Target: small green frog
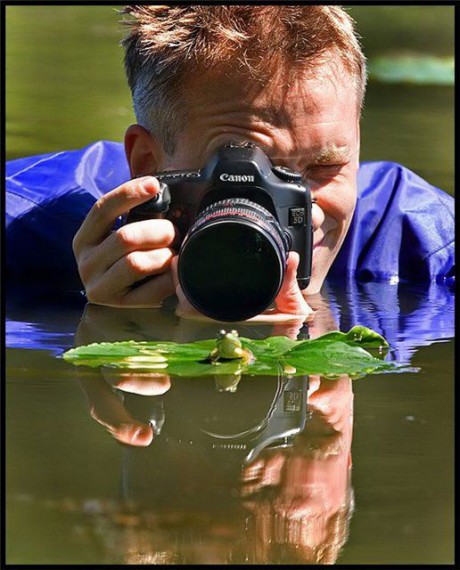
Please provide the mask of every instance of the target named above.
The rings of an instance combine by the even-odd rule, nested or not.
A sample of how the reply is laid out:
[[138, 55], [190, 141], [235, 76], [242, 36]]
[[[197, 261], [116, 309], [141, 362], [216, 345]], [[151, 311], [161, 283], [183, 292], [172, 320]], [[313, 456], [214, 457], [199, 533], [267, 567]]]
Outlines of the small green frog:
[[221, 359], [231, 360], [234, 359], [242, 359], [245, 364], [252, 362], [254, 359], [252, 352], [248, 349], [243, 348], [242, 344], [237, 331], [235, 330], [228, 332], [222, 329], [217, 335], [216, 346], [211, 352], [208, 358], [214, 364]]

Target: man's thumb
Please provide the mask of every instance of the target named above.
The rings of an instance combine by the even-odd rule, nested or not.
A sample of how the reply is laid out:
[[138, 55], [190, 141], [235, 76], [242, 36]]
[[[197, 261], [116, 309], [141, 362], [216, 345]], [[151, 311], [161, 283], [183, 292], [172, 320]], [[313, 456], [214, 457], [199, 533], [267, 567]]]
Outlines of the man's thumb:
[[302, 316], [309, 316], [313, 311], [306, 301], [298, 285], [296, 276], [299, 263], [299, 256], [297, 252], [290, 251], [288, 257], [286, 270], [282, 285], [275, 302], [278, 311], [288, 314], [292, 314]]

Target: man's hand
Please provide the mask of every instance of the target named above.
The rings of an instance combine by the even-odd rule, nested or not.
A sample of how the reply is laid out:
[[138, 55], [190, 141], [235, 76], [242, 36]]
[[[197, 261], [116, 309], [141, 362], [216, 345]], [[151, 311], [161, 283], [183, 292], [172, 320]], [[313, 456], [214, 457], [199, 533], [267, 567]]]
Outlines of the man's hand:
[[[180, 289], [174, 283], [170, 264], [175, 253], [171, 247], [176, 240], [176, 229], [169, 220], [159, 219], [136, 222], [124, 225], [116, 231], [112, 231], [116, 219], [130, 210], [154, 197], [159, 191], [159, 182], [153, 177], [149, 176], [131, 180], [100, 198], [94, 205], [74, 238], [73, 247], [80, 275], [89, 302], [105, 306], [140, 308], [161, 306], [164, 299], [176, 292], [179, 299], [178, 315], [192, 318], [207, 318], [199, 314], [185, 301]], [[276, 309], [255, 317], [250, 321], [281, 323], [293, 321], [303, 322], [312, 312], [297, 285], [296, 274], [298, 263], [298, 254], [290, 252], [284, 281], [276, 300]], [[134, 287], [146, 277], [152, 278]]]
[[[81, 278], [84, 285], [87, 298], [92, 303], [116, 307], [159, 307], [164, 299], [175, 293], [170, 268], [171, 260], [174, 254], [171, 247], [176, 237], [176, 229], [169, 220], [159, 219], [136, 222], [125, 225], [115, 231], [111, 231], [116, 219], [134, 207], [154, 197], [159, 191], [159, 183], [154, 177], [149, 176], [129, 181], [100, 198], [93, 206], [73, 240], [73, 248]], [[134, 284], [149, 276], [152, 278], [134, 288]]]

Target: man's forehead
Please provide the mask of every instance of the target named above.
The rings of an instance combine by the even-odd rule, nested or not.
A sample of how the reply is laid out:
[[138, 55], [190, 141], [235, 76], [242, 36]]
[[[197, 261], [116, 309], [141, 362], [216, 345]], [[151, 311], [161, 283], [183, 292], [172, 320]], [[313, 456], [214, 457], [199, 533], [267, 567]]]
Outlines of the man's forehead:
[[217, 147], [226, 142], [252, 140], [273, 160], [294, 159], [320, 164], [346, 160], [352, 156], [357, 146], [359, 137], [357, 127], [359, 115], [353, 82], [349, 76], [333, 81], [332, 72], [316, 74], [314, 78], [297, 74], [290, 83], [284, 83], [277, 78], [263, 87], [248, 83], [243, 85], [235, 77], [231, 78], [210, 72], [206, 82], [204, 76], [192, 78], [188, 86], [189, 111], [185, 130], [188, 150], [192, 147], [202, 156], [209, 156]]
[[184, 94], [192, 110], [194, 103], [200, 104], [204, 101], [212, 104], [231, 102], [243, 104], [247, 111], [253, 110], [263, 119], [277, 123], [277, 126], [287, 125], [292, 119], [291, 109], [302, 107], [304, 112], [319, 112], [328, 98], [335, 103], [341, 103], [345, 98], [357, 103], [355, 80], [336, 57], [326, 62], [306, 68], [292, 67], [272, 74], [263, 81], [249, 77], [238, 70], [218, 67], [207, 70], [200, 74], [188, 76], [183, 86]]

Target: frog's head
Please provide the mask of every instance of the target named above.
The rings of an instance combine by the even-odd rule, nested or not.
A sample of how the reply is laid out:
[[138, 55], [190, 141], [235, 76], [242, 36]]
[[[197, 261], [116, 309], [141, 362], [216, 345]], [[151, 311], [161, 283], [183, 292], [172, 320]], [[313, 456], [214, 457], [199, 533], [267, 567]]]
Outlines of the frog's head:
[[236, 330], [232, 330], [229, 332], [224, 331], [226, 330], [221, 330], [217, 335], [216, 348], [217, 346], [218, 356], [221, 358], [226, 358], [231, 359], [236, 358], [240, 358], [242, 354], [242, 345], [239, 336], [238, 332]]

